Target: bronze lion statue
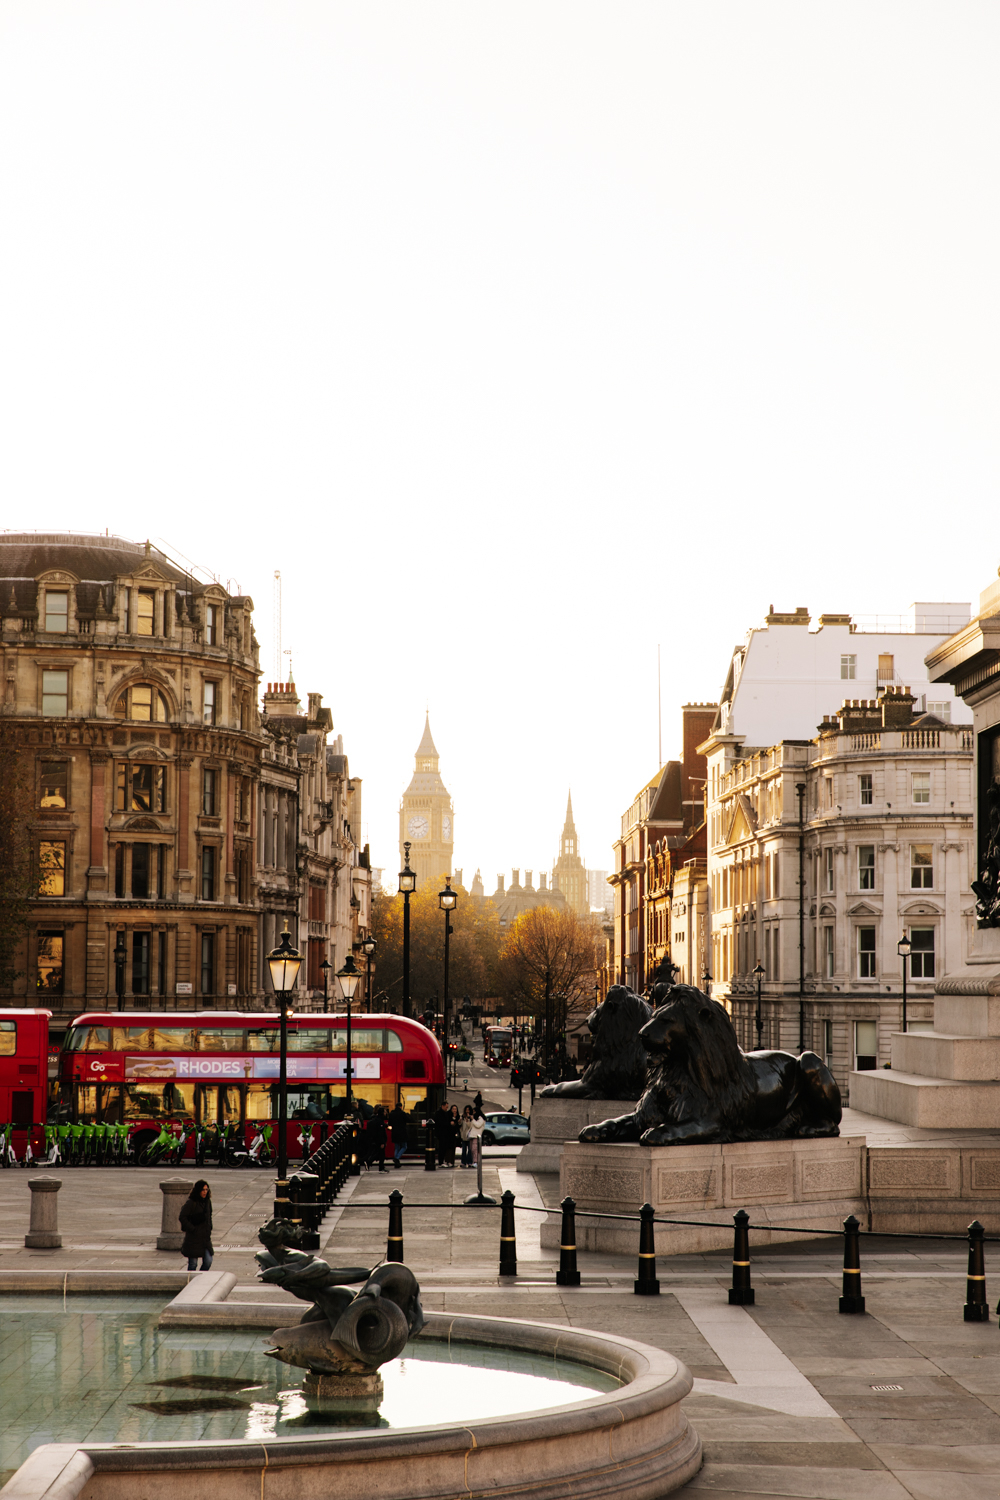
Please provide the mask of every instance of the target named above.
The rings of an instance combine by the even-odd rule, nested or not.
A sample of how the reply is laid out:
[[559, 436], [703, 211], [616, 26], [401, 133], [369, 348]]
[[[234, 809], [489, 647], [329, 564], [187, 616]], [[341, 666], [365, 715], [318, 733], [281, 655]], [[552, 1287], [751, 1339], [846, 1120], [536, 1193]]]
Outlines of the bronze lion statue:
[[542, 1097], [568, 1097], [598, 1099], [638, 1099], [644, 1089], [646, 1074], [646, 1053], [639, 1034], [653, 1013], [650, 1004], [624, 985], [614, 985], [609, 988], [606, 998], [588, 1017], [587, 1025], [594, 1039], [594, 1057], [578, 1080], [549, 1085], [540, 1092]]
[[639, 1142], [648, 1146], [713, 1143], [838, 1135], [842, 1109], [839, 1089], [830, 1071], [816, 1054], [808, 1050], [799, 1056], [783, 1051], [742, 1052], [726, 1009], [692, 986], [676, 985], [639, 1034], [648, 1057], [646, 1085], [634, 1113], [590, 1125], [579, 1134], [580, 1142]]

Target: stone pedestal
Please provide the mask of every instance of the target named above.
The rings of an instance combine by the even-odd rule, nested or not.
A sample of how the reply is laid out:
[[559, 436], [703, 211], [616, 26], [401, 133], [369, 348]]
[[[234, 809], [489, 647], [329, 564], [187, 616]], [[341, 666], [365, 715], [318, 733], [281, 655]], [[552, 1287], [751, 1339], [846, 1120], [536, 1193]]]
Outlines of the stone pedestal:
[[29, 1233], [25, 1236], [24, 1245], [29, 1248], [62, 1248], [62, 1239], [58, 1231], [57, 1195], [62, 1185], [61, 1179], [43, 1178], [28, 1182], [31, 1198]]
[[302, 1389], [309, 1410], [326, 1415], [358, 1413], [377, 1413], [385, 1389], [380, 1372], [376, 1370], [369, 1374], [327, 1374], [307, 1373]]
[[192, 1191], [194, 1184], [193, 1180], [172, 1179], [159, 1184], [163, 1196], [162, 1203], [161, 1231], [156, 1241], [156, 1250], [181, 1252], [184, 1235], [180, 1225], [179, 1216], [182, 1205]]
[[538, 1096], [532, 1105], [530, 1119], [531, 1141], [520, 1150], [517, 1162], [518, 1172], [542, 1173], [559, 1171], [564, 1142], [575, 1141], [586, 1125], [634, 1112], [636, 1100], [598, 1100], [557, 1097], [545, 1098]]
[[[656, 1253], [669, 1254], [733, 1247], [733, 1212], [744, 1208], [750, 1215], [753, 1244], [757, 1246], [807, 1237], [817, 1229], [839, 1230], [852, 1212], [866, 1224], [865, 1181], [866, 1152], [864, 1136], [712, 1145], [646, 1147], [639, 1145], [566, 1143], [560, 1173], [560, 1197], [568, 1195], [576, 1201], [576, 1241], [578, 1249], [611, 1253], [638, 1254], [640, 1223], [588, 1219], [585, 1211], [637, 1214], [643, 1202], [651, 1202], [657, 1215], [708, 1220], [719, 1228], [655, 1225]], [[554, 1212], [541, 1226], [541, 1243], [544, 1248], [559, 1248], [560, 1215]]]
[[933, 1032], [892, 1033], [890, 1068], [850, 1074], [850, 1106], [873, 1116], [913, 1126], [942, 1129], [1000, 1129], [1000, 972], [993, 966], [970, 966], [960, 974], [943, 978], [935, 989]]

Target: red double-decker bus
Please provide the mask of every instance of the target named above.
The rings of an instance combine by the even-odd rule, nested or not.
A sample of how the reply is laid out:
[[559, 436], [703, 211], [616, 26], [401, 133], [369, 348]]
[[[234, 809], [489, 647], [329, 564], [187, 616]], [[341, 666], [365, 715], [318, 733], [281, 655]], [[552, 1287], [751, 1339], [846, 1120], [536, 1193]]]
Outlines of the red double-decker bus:
[[4, 1009], [0, 1013], [0, 1125], [13, 1124], [18, 1155], [23, 1154], [24, 1137], [18, 1134], [37, 1126], [32, 1135], [32, 1149], [37, 1152], [41, 1144], [46, 1116], [48, 1077], [48, 1025], [52, 1012], [44, 1009]]
[[[59, 1065], [60, 1114], [75, 1123], [126, 1123], [138, 1151], [169, 1121], [256, 1129], [259, 1123], [278, 1119], [279, 1021], [277, 1014], [224, 1012], [89, 1012], [76, 1018], [66, 1033]], [[351, 1017], [352, 1093], [374, 1105], [401, 1106], [407, 1111], [433, 1112], [444, 1099], [445, 1078], [441, 1049], [434, 1035], [417, 1022], [389, 1014]], [[304, 1121], [335, 1118], [342, 1112], [346, 1089], [347, 1022], [345, 1016], [302, 1014], [289, 1016], [287, 1081], [288, 1155], [298, 1158]]]

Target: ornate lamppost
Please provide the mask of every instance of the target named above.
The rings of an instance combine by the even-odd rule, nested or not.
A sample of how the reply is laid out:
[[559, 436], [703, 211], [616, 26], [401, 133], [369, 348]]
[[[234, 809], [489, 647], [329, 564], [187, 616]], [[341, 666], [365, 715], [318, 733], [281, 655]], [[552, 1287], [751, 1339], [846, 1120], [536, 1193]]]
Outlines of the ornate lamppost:
[[369, 932], [358, 946], [365, 955], [366, 960], [365, 983], [366, 1008], [369, 1013], [371, 1010], [372, 988], [372, 973], [374, 966], [374, 956], [377, 946], [376, 940]]
[[295, 989], [302, 960], [301, 955], [292, 945], [286, 920], [279, 946], [268, 954], [267, 961], [273, 989], [279, 1004], [280, 1020], [279, 1105], [276, 1201], [287, 1202], [287, 1025], [290, 998]]
[[702, 982], [704, 991], [707, 996], [711, 997], [711, 986], [713, 977], [707, 966], [702, 975]]
[[765, 972], [759, 961], [752, 971], [754, 977], [756, 981], [756, 1002], [755, 1023], [757, 1035], [757, 1050], [761, 1050], [761, 1045], [763, 1025], [761, 1005], [761, 990], [762, 982]]
[[399, 874], [399, 890], [404, 899], [403, 926], [403, 978], [402, 1015], [408, 1019], [411, 1015], [410, 988], [410, 919], [409, 902], [410, 896], [416, 889], [416, 873], [410, 869], [409, 860], [410, 842], [404, 842], [404, 868]]
[[[346, 1003], [347, 1015], [345, 1073], [346, 1071], [346, 1102], [348, 1111], [353, 1112], [351, 1003], [362, 976], [354, 962], [353, 955], [349, 954], [346, 959], [343, 968], [336, 973], [342, 996]], [[355, 1125], [354, 1149], [352, 1153], [351, 1166], [351, 1176], [359, 1176], [361, 1168], [357, 1149], [358, 1143], [357, 1126]]]
[[444, 974], [443, 979], [444, 996], [443, 1003], [444, 1056], [446, 1079], [446, 1087], [449, 1080], [449, 1025], [450, 1013], [449, 990], [449, 939], [453, 930], [451, 926], [451, 915], [457, 905], [457, 893], [450, 888], [450, 876], [446, 876], [446, 887], [439, 894], [439, 905], [445, 914]]
[[324, 1013], [328, 1013], [329, 1009], [328, 1000], [328, 982], [329, 974], [333, 967], [325, 957], [320, 967], [323, 975], [323, 992], [324, 998], [323, 1009]]
[[905, 930], [897, 944], [897, 951], [901, 959], [902, 967], [902, 1032], [907, 1033], [907, 962], [911, 953], [912, 944]]

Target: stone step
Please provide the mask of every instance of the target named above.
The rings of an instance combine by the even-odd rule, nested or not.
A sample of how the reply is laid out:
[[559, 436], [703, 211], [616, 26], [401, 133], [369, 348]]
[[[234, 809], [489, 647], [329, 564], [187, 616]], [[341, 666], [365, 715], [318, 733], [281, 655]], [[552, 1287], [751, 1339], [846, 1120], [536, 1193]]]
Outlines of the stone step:
[[931, 1032], [894, 1032], [891, 1038], [892, 1069], [898, 1073], [957, 1081], [987, 1082], [1000, 1080], [1000, 1036], [977, 1036], [950, 1034], [935, 1030]]
[[959, 1080], [903, 1073], [891, 1068], [867, 1071], [855, 1071], [850, 1074], [850, 1106], [854, 1109], [900, 1123], [927, 1128], [948, 1129], [1000, 1129], [1000, 1082]]

